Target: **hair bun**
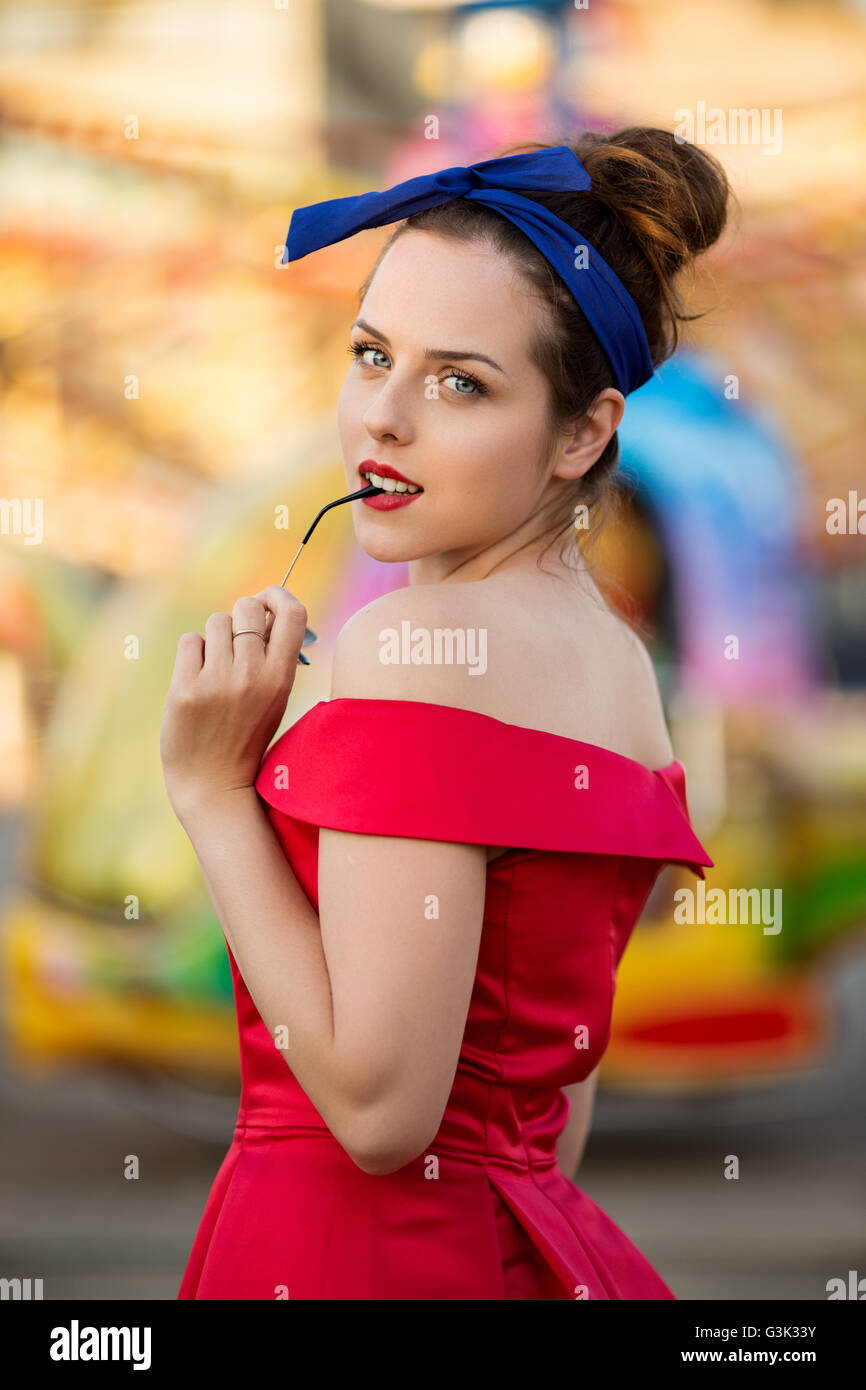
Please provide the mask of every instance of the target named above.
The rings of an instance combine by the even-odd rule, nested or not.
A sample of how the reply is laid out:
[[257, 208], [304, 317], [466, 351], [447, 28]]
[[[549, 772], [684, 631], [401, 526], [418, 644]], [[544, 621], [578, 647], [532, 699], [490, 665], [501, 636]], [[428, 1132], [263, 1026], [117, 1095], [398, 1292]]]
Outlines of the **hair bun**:
[[589, 195], [609, 207], [621, 220], [661, 276], [668, 279], [718, 239], [726, 223], [730, 186], [721, 162], [700, 147], [678, 140], [672, 132], [657, 127], [637, 126], [623, 129], [611, 136], [588, 131], [570, 146], [584, 165], [593, 183]]

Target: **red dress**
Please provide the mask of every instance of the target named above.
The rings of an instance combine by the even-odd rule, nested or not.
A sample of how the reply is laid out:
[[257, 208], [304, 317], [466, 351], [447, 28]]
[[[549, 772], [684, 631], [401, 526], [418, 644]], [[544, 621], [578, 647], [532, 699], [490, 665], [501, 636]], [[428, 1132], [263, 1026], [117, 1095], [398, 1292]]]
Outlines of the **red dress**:
[[212, 1185], [178, 1294], [179, 1299], [425, 1300], [506, 1299], [673, 1299], [672, 1291], [620, 1227], [556, 1167], [556, 1142], [570, 1107], [560, 1087], [583, 1080], [596, 1067], [608, 1043], [617, 964], [662, 864], [687, 864], [701, 879], [710, 860], [689, 824], [683, 766], [676, 760], [658, 771], [596, 745], [512, 724], [470, 710], [424, 702], [342, 698], [316, 704], [273, 744], [264, 758], [255, 784], [293, 870], [316, 911], [318, 828], [515, 847], [489, 863], [477, 970], [453, 1089], [438, 1134], [425, 1152], [391, 1175], [366, 1174], [346, 1153], [304, 1093], [261, 1019], [229, 949], [240, 1037], [241, 1095], [234, 1138]]

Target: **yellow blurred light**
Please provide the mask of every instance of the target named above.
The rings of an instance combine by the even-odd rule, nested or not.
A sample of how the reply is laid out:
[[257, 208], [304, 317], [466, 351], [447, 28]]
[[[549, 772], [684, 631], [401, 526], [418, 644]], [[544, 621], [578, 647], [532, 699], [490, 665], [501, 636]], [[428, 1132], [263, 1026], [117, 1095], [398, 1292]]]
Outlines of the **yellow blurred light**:
[[458, 41], [458, 53], [464, 77], [471, 80], [472, 88], [498, 92], [514, 92], [534, 88], [541, 84], [551, 72], [555, 59], [553, 36], [547, 24], [532, 14], [521, 10], [482, 12], [470, 16], [464, 21]]
[[436, 39], [422, 48], [413, 65], [412, 77], [415, 88], [424, 96], [437, 100], [462, 100], [460, 89], [463, 85], [459, 68], [451, 42], [447, 39]]

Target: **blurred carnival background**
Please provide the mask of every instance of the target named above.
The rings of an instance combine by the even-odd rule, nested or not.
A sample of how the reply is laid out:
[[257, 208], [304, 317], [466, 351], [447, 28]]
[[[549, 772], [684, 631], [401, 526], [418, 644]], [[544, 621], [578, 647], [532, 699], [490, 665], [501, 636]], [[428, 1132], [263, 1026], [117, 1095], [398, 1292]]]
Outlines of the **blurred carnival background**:
[[[489, 156], [503, 144], [634, 124], [679, 125], [723, 160], [742, 209], [695, 279], [689, 304], [697, 318], [676, 357], [630, 400], [620, 435], [628, 503], [600, 556], [646, 618], [675, 748], [688, 770], [693, 823], [715, 862], [706, 889], [782, 889], [783, 930], [742, 922], [674, 923], [669, 904], [686, 870], [664, 870], [620, 970], [611, 1044], [601, 1068], [595, 1123], [578, 1181], [644, 1248], [680, 1298], [826, 1298], [826, 1280], [864, 1266], [863, 1068], [866, 1061], [866, 282], [863, 153], [866, 130], [866, 4], [758, 0], [445, 3], [441, 0], [177, 0], [80, 4], [0, 2], [0, 608], [3, 1096], [1, 1276], [45, 1276], [47, 1297], [173, 1297], [217, 1159], [230, 1140], [238, 1094], [237, 1045], [226, 948], [191, 848], [164, 795], [157, 737], [178, 634], [283, 575], [311, 518], [345, 488], [334, 416], [357, 289], [389, 228], [362, 234], [285, 268], [279, 262], [292, 208]], [[321, 638], [292, 695], [287, 722], [329, 695], [329, 648], [349, 613], [407, 578], [359, 553], [347, 507], [328, 514], [291, 578]], [[145, 1153], [152, 1182], [120, 1182], [120, 1154]], [[723, 1157], [735, 1152], [744, 1164], [740, 1183], [722, 1180]]]

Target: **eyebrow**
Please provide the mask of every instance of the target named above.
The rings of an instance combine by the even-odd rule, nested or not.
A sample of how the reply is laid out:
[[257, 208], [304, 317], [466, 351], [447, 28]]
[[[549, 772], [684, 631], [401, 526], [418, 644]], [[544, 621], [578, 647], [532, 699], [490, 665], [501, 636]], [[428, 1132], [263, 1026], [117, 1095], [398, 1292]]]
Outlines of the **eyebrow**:
[[[480, 352], [436, 349], [437, 348], [427, 348], [424, 353], [425, 359], [434, 360], [476, 360], [485, 362], [504, 375], [505, 371], [495, 360]], [[388, 338], [380, 331], [376, 329], [362, 318], [358, 318], [352, 326], [367, 332], [386, 344], [390, 348], [391, 344]]]

